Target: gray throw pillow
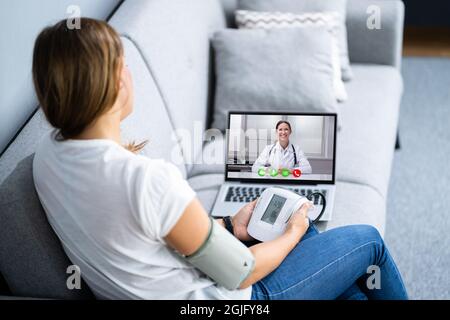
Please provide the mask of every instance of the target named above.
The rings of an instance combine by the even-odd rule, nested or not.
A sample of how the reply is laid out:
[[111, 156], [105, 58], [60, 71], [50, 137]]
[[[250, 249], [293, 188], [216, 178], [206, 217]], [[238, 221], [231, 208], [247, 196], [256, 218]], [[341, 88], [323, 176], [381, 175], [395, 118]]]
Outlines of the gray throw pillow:
[[342, 77], [345, 82], [351, 79], [353, 75], [350, 66], [348, 48], [346, 22], [347, 0], [238, 0], [238, 10], [263, 11], [271, 11], [297, 13], [295, 14], [310, 12], [335, 12], [339, 13], [340, 19], [338, 36], [339, 40], [339, 45], [342, 73]]
[[214, 34], [212, 41], [215, 52], [216, 72], [217, 76], [213, 127], [223, 130], [227, 127], [228, 111], [246, 111], [337, 112], [337, 105], [333, 88], [332, 41], [331, 35], [324, 26], [314, 28], [272, 29], [267, 30], [259, 29], [248, 29], [242, 30], [228, 29], [219, 31]]

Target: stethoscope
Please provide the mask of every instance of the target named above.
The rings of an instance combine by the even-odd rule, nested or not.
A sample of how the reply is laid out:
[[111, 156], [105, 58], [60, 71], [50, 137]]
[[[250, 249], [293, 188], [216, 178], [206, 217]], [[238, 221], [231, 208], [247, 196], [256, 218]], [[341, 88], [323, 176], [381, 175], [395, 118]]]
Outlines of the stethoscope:
[[[291, 145], [294, 157], [294, 166], [295, 168], [298, 164], [296, 153], [296, 151], [292, 143]], [[267, 160], [269, 159], [274, 148], [276, 144], [273, 144], [269, 152], [268, 158]], [[269, 167], [271, 166], [269, 162], [267, 161], [265, 165], [265, 167]]]
[[[322, 198], [322, 209], [318, 216], [313, 220], [310, 222], [314, 223], [318, 222], [323, 215], [325, 211], [326, 207], [326, 197], [320, 192], [314, 192], [310, 194], [306, 196], [305, 196], [308, 200], [313, 202], [313, 199], [316, 195]], [[294, 154], [294, 166], [295, 168], [298, 164], [296, 153], [296, 151], [293, 145], [294, 144], [291, 144], [292, 150]], [[270, 156], [276, 144], [273, 144], [269, 152], [269, 154], [268, 158], [270, 158]], [[271, 166], [269, 162], [266, 162], [265, 167], [269, 167]]]

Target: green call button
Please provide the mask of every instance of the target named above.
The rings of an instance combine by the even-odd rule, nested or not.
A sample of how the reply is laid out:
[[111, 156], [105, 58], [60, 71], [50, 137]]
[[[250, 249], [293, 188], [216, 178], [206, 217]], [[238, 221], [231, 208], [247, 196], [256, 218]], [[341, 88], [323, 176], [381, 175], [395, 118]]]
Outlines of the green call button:
[[258, 175], [262, 177], [263, 176], [265, 176], [266, 172], [265, 168], [260, 168], [258, 171]]
[[273, 167], [270, 171], [270, 176], [274, 177], [278, 175], [278, 170], [274, 168]]

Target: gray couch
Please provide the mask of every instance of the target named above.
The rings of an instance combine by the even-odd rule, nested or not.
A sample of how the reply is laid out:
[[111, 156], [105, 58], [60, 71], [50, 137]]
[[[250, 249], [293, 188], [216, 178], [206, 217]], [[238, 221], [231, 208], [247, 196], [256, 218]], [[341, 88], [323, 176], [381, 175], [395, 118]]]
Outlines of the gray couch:
[[[135, 111], [123, 124], [124, 136], [135, 139], [149, 139], [150, 143], [144, 151], [145, 156], [170, 158], [173, 154], [185, 160], [178, 166], [197, 194], [206, 209], [210, 211], [219, 187], [223, 181], [223, 165], [192, 164], [192, 159], [201, 157], [201, 150], [195, 155], [189, 155], [172, 133], [177, 129], [193, 130], [193, 121], [199, 121], [203, 127], [209, 126], [214, 94], [214, 80], [212, 51], [209, 40], [214, 31], [231, 26], [236, 0], [199, 0], [195, 1], [177, 0], [127, 0], [123, 4], [109, 22], [121, 33], [126, 52], [126, 57], [134, 78], [135, 92]], [[355, 78], [347, 84], [349, 100], [341, 106], [342, 126], [337, 138], [337, 190], [333, 221], [319, 226], [324, 230], [344, 225], [365, 223], [375, 226], [383, 234], [385, 226], [386, 199], [396, 136], [399, 108], [402, 92], [402, 80], [400, 71], [404, 10], [403, 2], [395, 0], [349, 0], [347, 22], [350, 57]], [[89, 289], [84, 283], [81, 290], [68, 290], [66, 269], [70, 263], [48, 223], [33, 186], [31, 166], [34, 149], [43, 133], [50, 129], [38, 110], [0, 159], [0, 270], [14, 296], [71, 299], [93, 298]], [[366, 11], [368, 4], [380, 5], [382, 14], [382, 30], [366, 29]], [[204, 150], [214, 146], [206, 144]]]

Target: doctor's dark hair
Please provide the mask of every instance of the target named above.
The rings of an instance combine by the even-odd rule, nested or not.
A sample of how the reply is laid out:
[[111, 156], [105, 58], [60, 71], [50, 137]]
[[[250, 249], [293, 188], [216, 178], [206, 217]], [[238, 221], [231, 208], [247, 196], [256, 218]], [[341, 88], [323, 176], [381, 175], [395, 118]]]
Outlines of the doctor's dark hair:
[[[122, 59], [124, 52], [120, 38], [117, 32], [105, 22], [88, 18], [80, 18], [81, 29], [69, 29], [65, 19], [42, 30], [38, 36], [34, 44], [32, 73], [34, 86], [38, 100], [48, 122], [59, 131], [61, 139], [72, 139], [81, 133], [100, 116], [112, 108], [118, 96], [120, 88], [120, 76], [123, 65]], [[144, 145], [131, 143], [125, 147], [131, 151], [138, 151]]]
[[285, 120], [281, 120], [277, 122], [276, 127], [276, 131], [280, 125], [283, 124], [283, 123], [288, 125], [290, 131], [292, 132], [291, 126], [289, 122]]

